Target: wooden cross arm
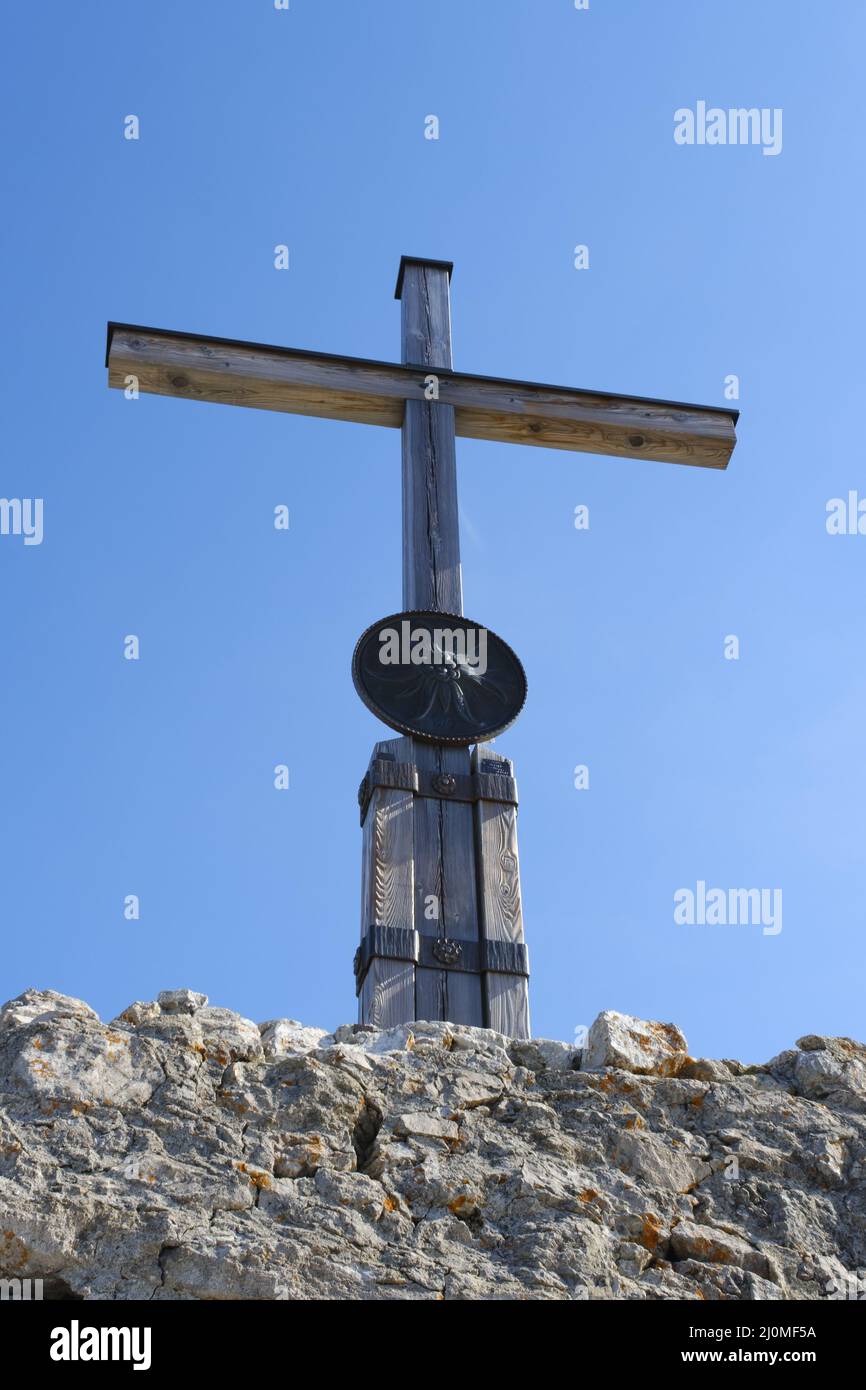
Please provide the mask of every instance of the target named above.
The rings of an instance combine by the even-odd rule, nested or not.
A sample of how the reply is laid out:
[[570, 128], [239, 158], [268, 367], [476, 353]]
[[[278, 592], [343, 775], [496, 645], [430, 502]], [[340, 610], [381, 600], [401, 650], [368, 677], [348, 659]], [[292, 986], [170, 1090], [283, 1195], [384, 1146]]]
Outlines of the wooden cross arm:
[[[143, 392], [400, 428], [406, 400], [424, 400], [431, 369], [230, 340], [109, 322], [106, 360], [110, 387], [124, 389], [133, 375]], [[725, 469], [734, 448], [737, 411], [722, 407], [706, 407], [473, 375], [443, 369], [438, 372], [438, 401], [454, 407], [457, 436]]]

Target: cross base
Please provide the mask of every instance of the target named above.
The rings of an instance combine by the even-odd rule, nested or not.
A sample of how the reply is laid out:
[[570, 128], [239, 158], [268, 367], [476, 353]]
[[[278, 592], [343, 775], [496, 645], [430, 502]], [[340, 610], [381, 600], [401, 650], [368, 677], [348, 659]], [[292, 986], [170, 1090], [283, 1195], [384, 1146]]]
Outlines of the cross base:
[[484, 744], [470, 752], [400, 738], [377, 743], [359, 792], [363, 833], [361, 943], [354, 958], [360, 1021], [380, 1028], [425, 1019], [489, 1027], [513, 1037], [529, 1037], [528, 954], [524, 940], [516, 831], [517, 793], [511, 761]]

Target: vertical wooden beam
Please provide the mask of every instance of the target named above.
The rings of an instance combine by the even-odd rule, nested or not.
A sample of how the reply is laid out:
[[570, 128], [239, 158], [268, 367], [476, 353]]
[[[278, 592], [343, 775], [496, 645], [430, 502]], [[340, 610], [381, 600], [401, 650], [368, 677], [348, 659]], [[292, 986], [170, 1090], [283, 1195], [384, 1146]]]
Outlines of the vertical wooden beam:
[[[431, 382], [430, 400], [406, 400], [402, 437], [403, 515], [403, 607], [463, 614], [459, 536], [454, 409], [435, 399], [435, 382]], [[423, 936], [478, 942], [478, 923], [472, 806], [419, 796], [415, 803], [415, 929]], [[451, 370], [450, 264], [402, 258], [396, 294], [401, 301], [401, 361], [430, 370], [423, 375], [435, 379], [436, 369]], [[420, 966], [416, 970], [416, 1018], [483, 1024], [480, 975]], [[470, 772], [469, 751], [413, 742], [413, 758], [419, 770], [466, 775]]]
[[[423, 1019], [492, 1027], [510, 1036], [529, 1037], [527, 979], [517, 971], [524, 945], [516, 832], [516, 807], [505, 802], [452, 800], [426, 791], [431, 774], [468, 780], [475, 771], [511, 776], [511, 763], [484, 744], [473, 752], [403, 738], [377, 744], [374, 754], [410, 766], [393, 779], [397, 785], [373, 788], [365, 821], [361, 932], [363, 942], [371, 926], [395, 929], [378, 947], [384, 953], [410, 936], [417, 946], [416, 963], [374, 953], [359, 993], [360, 1020], [381, 1026]], [[402, 433], [404, 607], [462, 614], [454, 411], [431, 393], [430, 400], [407, 400]], [[396, 290], [402, 304], [402, 361], [435, 373], [452, 368], [448, 264], [403, 259]], [[468, 944], [459, 960], [472, 968], [437, 968], [436, 940]], [[416, 774], [428, 778], [423, 791]]]
[[[475, 816], [481, 937], [486, 941], [525, 946], [517, 838], [517, 806], [482, 800], [475, 804]], [[530, 1028], [527, 977], [487, 969], [483, 977], [486, 1025], [510, 1037], [529, 1038]], [[482, 743], [472, 751], [472, 770], [494, 774], [497, 766], [507, 778], [513, 775], [512, 762]]]
[[[403, 600], [405, 609], [423, 609], [462, 614], [462, 586], [459, 541], [454, 408], [432, 399], [406, 401], [402, 435], [403, 517]], [[436, 369], [451, 370], [450, 268], [447, 263], [414, 261], [403, 257], [396, 295], [401, 300], [402, 362], [430, 369], [425, 375], [435, 378]]]

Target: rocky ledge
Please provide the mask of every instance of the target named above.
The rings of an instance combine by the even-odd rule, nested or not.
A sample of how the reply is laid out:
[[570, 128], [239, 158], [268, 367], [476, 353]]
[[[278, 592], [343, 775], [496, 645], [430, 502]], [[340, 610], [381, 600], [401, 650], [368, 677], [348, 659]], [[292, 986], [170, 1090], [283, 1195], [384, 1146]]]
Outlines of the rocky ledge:
[[0, 1278], [43, 1279], [46, 1296], [77, 1299], [816, 1299], [865, 1295], [866, 1233], [866, 1047], [845, 1038], [808, 1037], [762, 1066], [692, 1058], [678, 1029], [606, 1011], [594, 1022], [583, 1049], [549, 1040], [515, 1041], [488, 1030], [424, 1022], [381, 1032], [346, 1024], [333, 1033], [281, 1019], [258, 1025], [187, 990], [168, 991], [104, 1024], [85, 1003], [50, 991], [29, 990], [0, 1009]]

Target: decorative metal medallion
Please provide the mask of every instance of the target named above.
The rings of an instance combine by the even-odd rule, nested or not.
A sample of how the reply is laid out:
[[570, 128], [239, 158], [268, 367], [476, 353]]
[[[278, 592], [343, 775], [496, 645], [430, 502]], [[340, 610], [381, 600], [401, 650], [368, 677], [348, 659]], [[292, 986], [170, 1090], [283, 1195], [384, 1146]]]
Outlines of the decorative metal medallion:
[[[367, 629], [356, 644], [352, 665], [353, 682], [361, 700], [379, 719], [399, 732], [431, 743], [464, 746], [493, 739], [517, 719], [526, 700], [527, 686], [523, 665], [512, 649], [499, 636], [461, 616], [431, 611], [411, 611], [386, 617]], [[439, 790], [446, 795], [453, 789], [443, 782]]]
[[432, 776], [431, 783], [434, 791], [443, 796], [450, 796], [455, 792], [457, 784], [454, 776], [450, 774], [438, 773]]
[[432, 946], [432, 953], [443, 965], [454, 966], [460, 959], [462, 955], [462, 947], [461, 942], [445, 937], [435, 939]]

